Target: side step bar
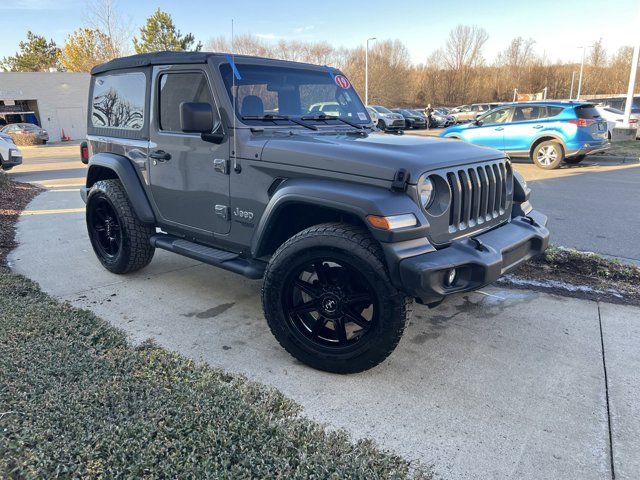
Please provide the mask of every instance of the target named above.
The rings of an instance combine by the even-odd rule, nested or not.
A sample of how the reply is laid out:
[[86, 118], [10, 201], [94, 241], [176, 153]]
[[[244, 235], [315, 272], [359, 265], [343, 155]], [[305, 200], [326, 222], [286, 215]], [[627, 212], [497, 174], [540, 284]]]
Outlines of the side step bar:
[[152, 246], [188, 257], [198, 261], [240, 274], [251, 279], [262, 279], [266, 266], [264, 262], [242, 258], [237, 254], [217, 249], [192, 242], [167, 234], [156, 234], [151, 237], [150, 242]]

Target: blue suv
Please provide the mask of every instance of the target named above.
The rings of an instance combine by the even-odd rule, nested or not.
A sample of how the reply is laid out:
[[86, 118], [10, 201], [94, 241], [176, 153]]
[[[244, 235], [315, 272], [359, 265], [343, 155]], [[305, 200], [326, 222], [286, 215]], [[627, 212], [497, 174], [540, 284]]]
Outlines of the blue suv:
[[461, 139], [474, 144], [482, 145], [504, 151], [512, 157], [530, 158], [539, 167], [545, 169], [556, 169], [564, 162], [572, 164], [580, 163], [587, 155], [601, 152], [609, 148], [607, 123], [600, 116], [592, 104], [579, 102], [544, 101], [540, 102], [515, 103], [502, 105], [478, 117], [475, 121], [468, 124], [452, 126], [442, 132], [440, 136]]

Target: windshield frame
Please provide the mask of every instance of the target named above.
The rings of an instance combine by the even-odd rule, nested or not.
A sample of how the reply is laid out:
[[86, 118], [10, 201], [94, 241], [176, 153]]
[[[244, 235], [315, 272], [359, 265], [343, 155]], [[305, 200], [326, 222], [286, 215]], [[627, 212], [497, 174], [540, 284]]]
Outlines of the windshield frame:
[[[372, 127], [373, 121], [364, 103], [349, 81], [349, 87], [344, 89], [352, 97], [351, 101], [354, 105], [353, 117], [342, 115], [338, 116], [333, 112], [311, 111], [299, 114], [263, 112], [266, 117], [270, 115], [289, 118], [281, 118], [259, 120], [245, 118], [252, 115], [242, 115], [239, 103], [232, 94], [233, 83], [242, 85], [242, 73], [243, 67], [289, 70], [315, 74], [324, 74], [335, 79], [338, 75], [345, 76], [339, 70], [328, 67], [322, 67], [303, 64], [280, 65], [274, 60], [274, 64], [258, 62], [234, 62], [234, 66], [229, 61], [217, 64], [217, 70], [221, 77], [222, 93], [226, 95], [230, 106], [233, 108], [237, 121], [250, 128], [281, 128], [285, 127], [306, 128], [299, 123], [303, 117], [319, 115], [325, 113], [329, 118], [323, 119], [303, 120], [305, 124], [317, 127], [341, 127], [354, 128], [341, 120], [354, 123], [363, 128]], [[328, 97], [325, 101], [314, 102], [310, 105], [325, 104], [338, 101]], [[234, 76], [234, 67], [240, 75], [240, 80]], [[362, 119], [358, 113], [363, 113], [366, 118]]]

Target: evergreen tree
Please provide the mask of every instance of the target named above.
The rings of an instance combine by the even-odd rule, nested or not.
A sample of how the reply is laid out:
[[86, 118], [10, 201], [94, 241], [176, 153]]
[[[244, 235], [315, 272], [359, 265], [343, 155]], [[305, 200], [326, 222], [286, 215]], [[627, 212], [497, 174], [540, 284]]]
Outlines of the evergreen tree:
[[170, 14], [162, 11], [158, 8], [147, 20], [146, 24], [140, 28], [140, 38], [134, 37], [133, 41], [136, 53], [143, 53], [168, 50], [169, 51], [201, 51], [202, 45], [199, 41], [194, 49], [195, 37], [191, 33], [183, 35], [177, 30]]
[[2, 63], [2, 68], [9, 71], [18, 72], [37, 72], [46, 71], [52, 68], [61, 68], [58, 59], [60, 51], [53, 40], [47, 41], [45, 37], [37, 35], [30, 31], [27, 31], [27, 40], [19, 42], [19, 51], [13, 56], [3, 58]]

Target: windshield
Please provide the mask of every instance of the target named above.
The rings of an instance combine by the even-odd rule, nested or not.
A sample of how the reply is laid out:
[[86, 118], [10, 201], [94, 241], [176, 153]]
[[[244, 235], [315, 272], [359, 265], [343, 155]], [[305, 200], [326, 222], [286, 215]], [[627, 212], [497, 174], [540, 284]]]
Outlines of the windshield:
[[371, 107], [379, 113], [383, 113], [387, 114], [394, 113], [390, 110], [381, 106], [373, 106], [375, 107]]
[[[302, 119], [311, 123], [328, 123], [332, 120], [309, 120], [309, 117], [336, 116], [352, 123], [365, 125], [371, 122], [366, 109], [348, 80], [344, 75], [332, 73], [328, 70], [312, 70], [299, 68], [248, 64], [236, 64], [237, 73], [235, 77], [236, 97], [236, 112], [244, 123], [252, 125], [264, 125], [264, 117], [275, 116]], [[220, 68], [228, 94], [232, 99], [232, 90], [234, 82], [234, 74], [230, 64], [223, 64]], [[278, 118], [273, 123], [288, 123], [287, 118]], [[336, 124], [344, 124], [335, 120]]]

